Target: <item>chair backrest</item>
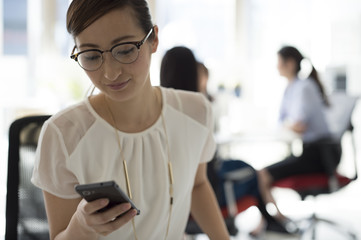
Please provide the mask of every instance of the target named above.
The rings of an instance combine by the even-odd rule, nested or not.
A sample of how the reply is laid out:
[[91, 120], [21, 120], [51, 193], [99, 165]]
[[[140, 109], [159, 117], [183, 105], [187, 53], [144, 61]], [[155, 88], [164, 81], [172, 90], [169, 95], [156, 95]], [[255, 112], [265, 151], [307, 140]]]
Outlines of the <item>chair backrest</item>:
[[48, 227], [42, 192], [32, 184], [30, 180], [32, 175], [34, 159], [40, 131], [43, 124], [50, 116], [46, 115], [42, 116], [34, 116], [21, 118], [14, 121], [11, 125], [9, 131], [8, 173], [7, 186], [6, 213], [6, 225], [5, 240], [18, 240], [34, 239], [41, 240], [49, 239]]
[[[326, 115], [331, 132], [335, 141], [335, 146], [325, 145], [326, 148], [334, 148], [333, 155], [340, 155], [340, 157], [342, 153], [341, 142], [342, 138], [347, 131], [353, 132], [352, 115], [359, 97], [351, 96], [344, 92], [336, 92], [329, 95], [330, 107], [326, 111]], [[357, 162], [355, 140], [353, 134], [351, 134], [351, 145], [353, 153], [352, 153], [355, 171], [354, 176], [349, 180], [354, 180], [358, 178], [357, 167]], [[341, 184], [337, 180], [336, 175], [332, 174], [329, 180], [329, 188], [333, 191], [337, 190]], [[328, 150], [329, 151], [325, 151], [327, 159], [331, 159], [332, 151]]]
[[357, 97], [348, 95], [344, 92], [336, 92], [329, 95], [330, 107], [326, 111], [326, 117], [332, 134], [335, 139], [340, 141], [344, 133], [352, 128], [352, 124], [351, 122], [352, 118], [352, 114], [358, 99]]

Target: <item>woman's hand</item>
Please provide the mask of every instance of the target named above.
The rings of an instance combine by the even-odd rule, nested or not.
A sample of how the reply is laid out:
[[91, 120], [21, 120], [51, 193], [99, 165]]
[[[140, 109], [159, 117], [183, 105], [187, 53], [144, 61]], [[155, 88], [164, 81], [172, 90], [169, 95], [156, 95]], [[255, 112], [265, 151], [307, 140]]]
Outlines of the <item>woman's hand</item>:
[[105, 211], [101, 212], [97, 211], [108, 205], [108, 199], [100, 199], [88, 203], [86, 200], [80, 198], [74, 199], [66, 199], [60, 198], [43, 190], [49, 226], [50, 238], [52, 240], [71, 240], [75, 239], [80, 240], [95, 240], [99, 238], [99, 234], [105, 236], [118, 229], [131, 220], [137, 212], [134, 210], [130, 210], [130, 204], [126, 203], [117, 205]]
[[291, 124], [291, 129], [295, 132], [299, 134], [301, 134], [305, 132], [307, 128], [307, 127], [304, 123], [300, 122], [298, 122], [294, 123], [292, 126]]
[[117, 205], [107, 210], [102, 212], [97, 212], [108, 205], [109, 201], [108, 199], [100, 199], [90, 202], [83, 199], [79, 204], [77, 209], [74, 215], [78, 220], [80, 225], [83, 226], [85, 231], [96, 233], [105, 236], [109, 234], [118, 229], [131, 220], [136, 214], [136, 210], [132, 209], [131, 211], [131, 204], [127, 203]]
[[300, 121], [294, 122], [288, 121], [284, 121], [284, 125], [286, 128], [291, 130], [298, 134], [301, 134], [305, 132], [307, 128], [307, 125]]

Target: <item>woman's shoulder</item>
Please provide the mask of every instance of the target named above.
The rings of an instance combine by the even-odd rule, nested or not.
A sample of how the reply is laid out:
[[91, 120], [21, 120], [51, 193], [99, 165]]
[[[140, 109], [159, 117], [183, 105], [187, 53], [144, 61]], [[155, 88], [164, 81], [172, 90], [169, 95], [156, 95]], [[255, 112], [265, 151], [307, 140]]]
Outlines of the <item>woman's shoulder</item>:
[[69, 106], [55, 114], [48, 120], [48, 124], [52, 124], [58, 129], [62, 131], [66, 130], [69, 131], [78, 131], [81, 129], [85, 131], [96, 119], [96, 118], [89, 107], [89, 103], [88, 100], [84, 100], [76, 104]]
[[163, 93], [166, 95], [168, 101], [170, 97], [171, 98], [182, 98], [182, 99], [190, 97], [193, 98], [200, 98], [204, 95], [198, 92], [195, 92], [191, 91], [183, 90], [171, 88], [161, 87]]
[[191, 108], [199, 109], [201, 107], [208, 106], [210, 103], [202, 93], [196, 92], [181, 90], [170, 88], [163, 88], [162, 87], [164, 98], [165, 96], [166, 104], [170, 105], [175, 108], [180, 110], [186, 108], [188, 109]]
[[195, 120], [203, 124], [208, 121], [208, 119], [211, 115], [211, 105], [208, 99], [202, 94], [198, 92], [194, 92], [174, 89], [170, 88], [162, 88], [163, 94], [165, 98], [166, 105], [177, 111], [182, 113]]
[[318, 87], [315, 81], [311, 78], [307, 78], [298, 81], [298, 88], [300, 92], [307, 93], [313, 92], [317, 93], [318, 91]]

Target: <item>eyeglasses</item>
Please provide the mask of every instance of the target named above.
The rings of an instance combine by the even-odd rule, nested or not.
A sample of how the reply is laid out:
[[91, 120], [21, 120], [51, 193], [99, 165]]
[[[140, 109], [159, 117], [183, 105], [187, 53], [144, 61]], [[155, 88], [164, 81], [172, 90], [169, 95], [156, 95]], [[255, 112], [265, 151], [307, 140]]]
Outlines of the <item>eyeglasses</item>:
[[140, 48], [147, 40], [152, 33], [154, 28], [151, 28], [147, 35], [141, 41], [137, 42], [125, 42], [117, 44], [108, 50], [103, 51], [98, 49], [90, 49], [82, 51], [78, 53], [74, 53], [76, 47], [75, 45], [73, 49], [70, 58], [75, 60], [84, 70], [91, 71], [95, 71], [99, 69], [104, 62], [103, 53], [107, 52], [111, 52], [112, 56], [119, 62], [125, 64], [130, 64], [136, 61], [139, 55]]

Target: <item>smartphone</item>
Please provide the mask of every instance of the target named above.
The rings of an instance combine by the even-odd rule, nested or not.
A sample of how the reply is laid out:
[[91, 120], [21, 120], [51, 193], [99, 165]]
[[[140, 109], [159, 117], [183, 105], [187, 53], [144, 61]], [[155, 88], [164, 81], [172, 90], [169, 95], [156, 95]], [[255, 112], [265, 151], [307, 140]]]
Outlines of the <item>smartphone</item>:
[[98, 211], [104, 211], [112, 207], [121, 203], [130, 203], [132, 209], [136, 210], [138, 216], [140, 213], [140, 211], [124, 192], [120, 188], [115, 181], [107, 181], [105, 182], [100, 182], [88, 184], [79, 184], [75, 186], [76, 192], [80, 194], [86, 201], [90, 202], [101, 198], [105, 198], [109, 199], [109, 204], [104, 208]]

